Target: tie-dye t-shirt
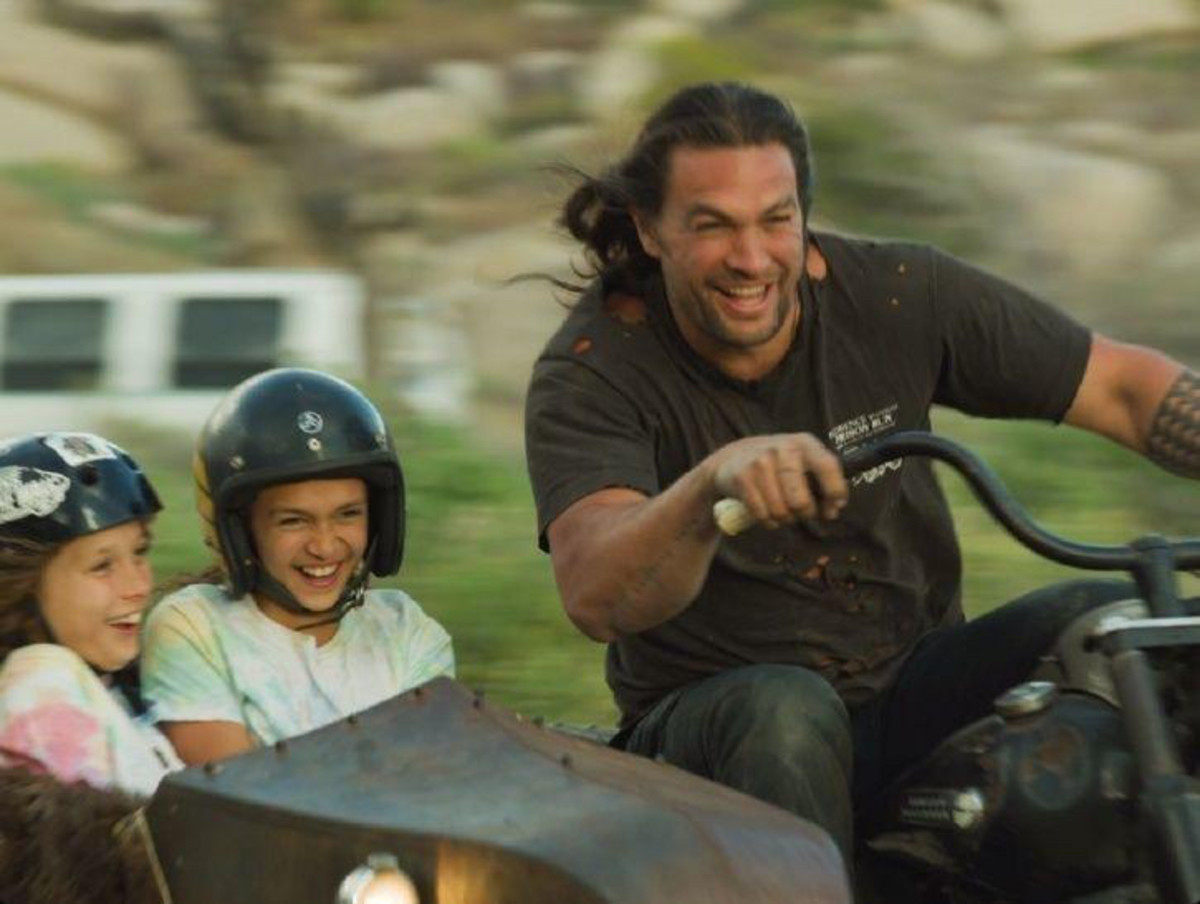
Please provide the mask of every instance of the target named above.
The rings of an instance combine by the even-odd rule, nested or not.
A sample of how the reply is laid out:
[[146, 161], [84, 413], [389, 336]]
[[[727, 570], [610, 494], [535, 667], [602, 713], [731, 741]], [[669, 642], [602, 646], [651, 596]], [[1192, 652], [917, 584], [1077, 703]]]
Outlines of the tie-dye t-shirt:
[[38, 643], [11, 652], [0, 669], [0, 765], [21, 766], [68, 781], [82, 781], [100, 788], [112, 788], [149, 795], [168, 771], [183, 767], [166, 738], [154, 727], [148, 714], [135, 717], [120, 691], [107, 687], [78, 654], [63, 646]]
[[245, 725], [262, 746], [311, 731], [439, 676], [453, 676], [454, 662], [449, 634], [407, 595], [399, 590], [368, 590], [364, 604], [344, 615], [333, 638], [319, 647], [311, 636], [287, 628], [263, 615], [249, 595], [233, 600], [217, 585], [195, 584], [170, 595], [153, 608], [145, 623], [141, 671], [144, 696], [153, 702], [158, 721], [229, 721]]

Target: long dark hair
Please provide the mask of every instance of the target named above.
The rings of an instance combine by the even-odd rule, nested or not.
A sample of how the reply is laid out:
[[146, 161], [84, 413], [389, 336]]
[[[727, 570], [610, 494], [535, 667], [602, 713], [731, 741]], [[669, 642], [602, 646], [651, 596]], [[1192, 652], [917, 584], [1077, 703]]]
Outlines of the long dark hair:
[[[663, 206], [670, 151], [681, 146], [700, 148], [757, 146], [779, 142], [788, 149], [795, 168], [802, 212], [806, 220], [811, 204], [814, 175], [807, 130], [788, 104], [773, 95], [741, 83], [701, 83], [682, 89], [667, 100], [646, 122], [627, 156], [595, 178], [578, 173], [581, 183], [565, 202], [558, 223], [585, 246], [586, 267], [576, 270], [581, 279], [600, 276], [613, 287], [632, 291], [659, 266], [656, 261], [643, 251], [630, 210], [636, 210], [648, 219], [656, 217]], [[560, 282], [563, 287], [579, 291], [582, 287]]]

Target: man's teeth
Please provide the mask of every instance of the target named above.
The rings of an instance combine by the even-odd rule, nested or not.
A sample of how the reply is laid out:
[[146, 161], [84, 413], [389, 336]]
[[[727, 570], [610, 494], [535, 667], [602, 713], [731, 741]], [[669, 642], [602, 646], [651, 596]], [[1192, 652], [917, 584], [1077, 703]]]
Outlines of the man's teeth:
[[743, 298], [752, 298], [761, 296], [766, 290], [767, 286], [753, 286], [751, 287], [728, 287], [722, 290], [728, 295]]
[[336, 564], [322, 566], [301, 566], [299, 570], [306, 575], [315, 578], [324, 578], [330, 576], [335, 573], [338, 567]]
[[138, 612], [112, 620], [109, 623], [116, 626], [136, 626], [140, 624], [142, 617], [142, 613]]

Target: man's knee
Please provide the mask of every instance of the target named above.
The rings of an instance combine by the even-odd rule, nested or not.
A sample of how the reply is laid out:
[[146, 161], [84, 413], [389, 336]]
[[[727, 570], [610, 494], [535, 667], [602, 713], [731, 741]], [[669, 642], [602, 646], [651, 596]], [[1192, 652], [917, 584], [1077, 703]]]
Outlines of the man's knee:
[[668, 761], [793, 812], [829, 830], [845, 854], [849, 849], [851, 833], [850, 785], [853, 756], [849, 715], [833, 688], [817, 674], [803, 668], [778, 665], [754, 665], [723, 672], [682, 692], [671, 714], [662, 751]]
[[850, 723], [846, 708], [830, 684], [814, 672], [800, 667], [780, 665], [757, 665], [734, 670], [720, 677], [723, 686], [709, 717], [711, 730], [728, 744], [770, 752], [772, 759], [791, 760], [805, 759], [811, 751], [822, 751], [839, 759], [848, 759], [851, 755]]

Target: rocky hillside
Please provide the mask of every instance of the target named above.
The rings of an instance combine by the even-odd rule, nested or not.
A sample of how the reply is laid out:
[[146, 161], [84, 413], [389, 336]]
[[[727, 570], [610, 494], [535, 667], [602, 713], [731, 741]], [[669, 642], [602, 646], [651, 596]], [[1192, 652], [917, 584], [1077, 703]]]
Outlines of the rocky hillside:
[[362, 271], [375, 295], [373, 370], [382, 378], [427, 384], [435, 406], [464, 391], [511, 436], [531, 357], [562, 314], [550, 291], [533, 284], [501, 285], [506, 276], [533, 269], [568, 275], [571, 249], [553, 230], [553, 216], [566, 186], [545, 164], [601, 165], [622, 147], [648, 106], [676, 85], [705, 77], [754, 80], [789, 97], [811, 126], [818, 154], [817, 217], [828, 227], [936, 241], [1044, 292], [1091, 323], [1125, 337], [1158, 343], [1195, 362], [1200, 358], [1196, 286], [1200, 278], [1200, 107], [1200, 2], [1196, 0], [585, 0], [553, 2], [474, 0], [8, 0], [0, 6], [0, 208], [11, 225], [0, 237], [0, 267], [9, 273], [323, 262]]

